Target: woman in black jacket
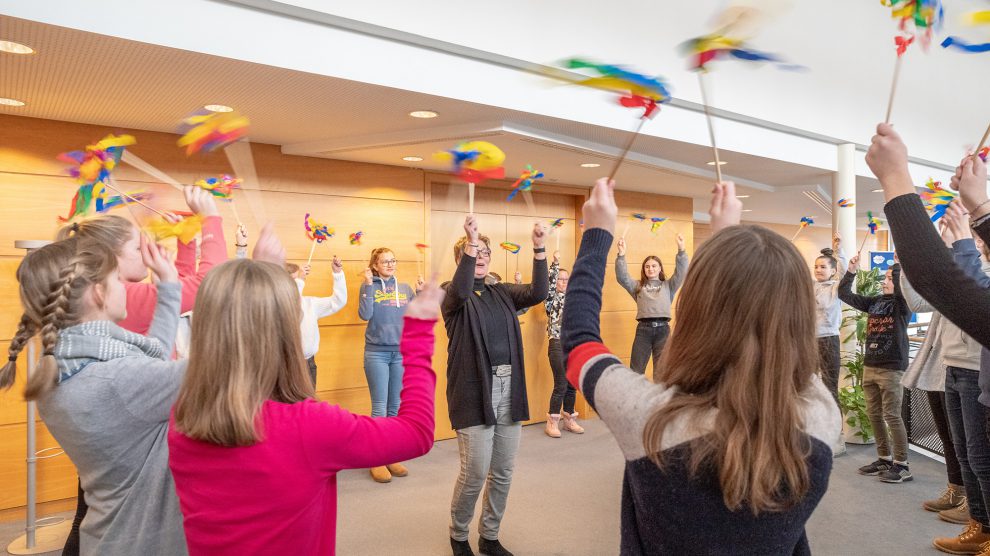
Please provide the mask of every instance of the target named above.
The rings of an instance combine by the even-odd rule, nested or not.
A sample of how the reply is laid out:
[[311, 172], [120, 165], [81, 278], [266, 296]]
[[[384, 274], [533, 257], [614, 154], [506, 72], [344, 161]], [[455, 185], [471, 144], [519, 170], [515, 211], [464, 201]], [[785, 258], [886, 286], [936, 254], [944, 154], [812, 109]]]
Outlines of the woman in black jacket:
[[450, 534], [454, 556], [473, 555], [468, 540], [469, 527], [480, 491], [485, 487], [479, 546], [480, 552], [492, 556], [512, 556], [498, 542], [499, 525], [504, 512], [521, 430], [521, 422], [529, 419], [522, 339], [516, 311], [543, 302], [548, 294], [548, 270], [544, 245], [546, 233], [541, 224], [536, 224], [533, 233], [534, 258], [531, 284], [485, 284], [491, 258], [490, 240], [479, 233], [476, 217], [468, 214], [464, 226], [466, 235], [454, 245], [454, 257], [458, 264], [452, 281], [443, 285], [446, 295], [441, 309], [448, 336], [447, 397], [450, 421], [457, 434], [460, 457], [460, 471], [452, 498]]

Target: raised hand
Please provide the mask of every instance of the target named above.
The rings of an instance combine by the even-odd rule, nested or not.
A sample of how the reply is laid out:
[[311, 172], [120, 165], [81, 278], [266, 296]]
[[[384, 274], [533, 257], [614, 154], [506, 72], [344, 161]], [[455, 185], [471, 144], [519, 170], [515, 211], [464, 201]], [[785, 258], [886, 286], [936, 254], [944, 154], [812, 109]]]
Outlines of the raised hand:
[[235, 245], [247, 247], [248, 233], [246, 227], [242, 224], [238, 224], [235, 235]]
[[969, 212], [972, 219], [977, 219], [990, 212], [990, 203], [988, 203], [987, 186], [987, 166], [979, 157], [967, 156], [957, 170], [957, 175], [952, 178], [951, 186], [959, 191], [961, 201], [965, 209]]
[[848, 266], [847, 271], [852, 273], [856, 273], [858, 269], [859, 257], [858, 253], [850, 258]]
[[560, 259], [560, 253], [559, 251], [555, 251], [553, 254], [553, 262], [555, 263], [559, 263]]
[[194, 214], [200, 215], [204, 217], [215, 216], [219, 214], [213, 195], [208, 191], [200, 187], [194, 186], [184, 186], [183, 191], [186, 203]]
[[429, 283], [424, 285], [417, 296], [406, 306], [405, 316], [423, 320], [437, 320], [440, 315], [440, 304], [444, 298], [445, 292], [438, 286], [438, 279], [439, 275], [434, 273]]
[[891, 200], [895, 197], [915, 191], [908, 169], [908, 151], [906, 146], [899, 135], [890, 124], [881, 123], [877, 127], [877, 134], [873, 136], [871, 145], [866, 154], [866, 161], [873, 173], [881, 183], [887, 200]]
[[677, 233], [676, 238], [677, 246], [679, 251], [684, 251], [685, 249], [685, 240], [682, 234], [681, 233]]
[[334, 255], [332, 261], [332, 273], [343, 273], [343, 265], [341, 259], [336, 255]]
[[832, 246], [833, 252], [838, 253], [841, 242], [841, 234], [837, 231], [833, 233]]
[[617, 213], [617, 208], [614, 197], [615, 181], [604, 178], [599, 178], [582, 210], [586, 230], [597, 228], [602, 229], [614, 235], [614, 231]]
[[142, 234], [140, 237], [140, 250], [143, 262], [154, 274], [153, 278], [159, 283], [178, 282], [178, 273], [175, 267], [173, 258], [164, 247], [150, 241]]
[[547, 230], [546, 229], [541, 222], [536, 222], [533, 229], [532, 236], [533, 246], [536, 248], [544, 247], [547, 234]]
[[464, 224], [464, 228], [466, 236], [470, 241], [472, 243], [477, 243], [479, 235], [477, 219], [472, 213], [466, 216]]
[[617, 242], [617, 252], [618, 256], [625, 256], [626, 252], [626, 241], [624, 238], [620, 238]]
[[305, 277], [309, 275], [311, 271], [311, 265], [307, 264], [302, 266], [303, 276]]
[[363, 272], [364, 281], [366, 285], [372, 285], [374, 276], [372, 270], [369, 268], [365, 268]]
[[523, 283], [522, 275], [520, 271], [516, 271], [514, 274], [514, 283], [518, 285]]
[[949, 205], [943, 218], [946, 224], [947, 231], [951, 236], [951, 242], [947, 243], [950, 248], [955, 241], [972, 237], [972, 232], [968, 220], [968, 214], [959, 201], [952, 201]]
[[425, 283], [424, 279], [422, 275], [418, 275], [417, 277], [415, 290], [417, 293], [421, 292], [425, 285]]
[[738, 225], [741, 221], [742, 203], [737, 197], [735, 191], [735, 184], [731, 180], [726, 182], [716, 183], [712, 191], [712, 199], [709, 212], [711, 219], [711, 229], [713, 234], [727, 227]]
[[256, 260], [268, 262], [285, 267], [286, 252], [280, 240], [276, 234], [272, 223], [267, 223], [262, 228], [257, 242], [252, 254], [252, 258]]

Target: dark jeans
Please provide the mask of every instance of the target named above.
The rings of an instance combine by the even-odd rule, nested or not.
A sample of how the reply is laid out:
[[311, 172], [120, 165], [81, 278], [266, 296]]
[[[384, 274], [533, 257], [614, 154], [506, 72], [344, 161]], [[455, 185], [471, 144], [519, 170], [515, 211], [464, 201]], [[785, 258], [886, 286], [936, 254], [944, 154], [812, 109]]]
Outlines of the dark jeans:
[[978, 371], [958, 368], [950, 366], [946, 369], [945, 405], [957, 458], [959, 462], [971, 517], [982, 524], [985, 531], [990, 525], [987, 512], [990, 492], [990, 439], [988, 439], [988, 409], [977, 401], [980, 394]]
[[840, 345], [839, 336], [817, 337], [818, 346], [819, 364], [819, 369], [824, 383], [838, 405], [838, 387], [840, 364]]
[[566, 364], [563, 353], [562, 345], [559, 339], [549, 339], [548, 355], [554, 379], [554, 387], [550, 399], [548, 413], [553, 414], [559, 414], [562, 408], [565, 413], [573, 413], [576, 395], [576, 390], [566, 379]]
[[638, 323], [632, 348], [630, 366], [637, 373], [644, 374], [652, 354], [653, 366], [655, 373], [663, 349], [669, 334], [669, 327], [667, 322], [659, 319], [642, 319]]
[[78, 556], [80, 551], [80, 546], [79, 527], [88, 510], [88, 506], [84, 497], [84, 491], [79, 483], [78, 489], [77, 507], [70, 532], [68, 536], [62, 552], [62, 556]]
[[308, 370], [315, 390], [316, 389], [317, 371], [317, 367], [315, 361], [315, 356], [314, 356], [307, 359]]
[[927, 397], [939, 438], [942, 444], [946, 466], [947, 479], [950, 484], [963, 486], [962, 473], [950, 429], [945, 402], [946, 397], [945, 392], [937, 391], [926, 391]]

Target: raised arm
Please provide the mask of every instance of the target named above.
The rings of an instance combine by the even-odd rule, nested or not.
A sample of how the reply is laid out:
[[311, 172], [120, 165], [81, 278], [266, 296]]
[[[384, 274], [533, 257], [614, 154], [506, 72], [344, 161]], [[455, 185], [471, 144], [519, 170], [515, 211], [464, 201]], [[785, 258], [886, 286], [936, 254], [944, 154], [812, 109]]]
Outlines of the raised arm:
[[[907, 166], [907, 149], [891, 126], [881, 123], [867, 155], [867, 161], [883, 187], [887, 201], [885, 211], [892, 236], [898, 248], [900, 263], [915, 289], [940, 313], [985, 347], [990, 345], [990, 292], [956, 265], [947, 251], [939, 248], [941, 242], [914, 188]], [[990, 212], [986, 190], [986, 166], [967, 157], [953, 179], [953, 185], [959, 189], [962, 203], [977, 220]], [[990, 224], [985, 222], [976, 229], [977, 234], [990, 236]]]
[[464, 228], [468, 240], [465, 245], [452, 280], [446, 285], [445, 296], [442, 306], [442, 313], [446, 315], [459, 310], [464, 304], [472, 293], [474, 281], [474, 275], [478, 252], [480, 248], [480, 238], [476, 218], [472, 215], [468, 215], [465, 220]]
[[342, 264], [339, 258], [334, 255], [332, 266], [332, 274], [334, 282], [333, 291], [331, 297], [313, 298], [313, 306], [317, 319], [323, 318], [339, 311], [347, 304], [347, 294], [346, 279]]
[[635, 299], [638, 292], [638, 283], [629, 275], [627, 263], [625, 256], [626, 252], [626, 244], [624, 238], [619, 238], [617, 246], [617, 255], [615, 261], [615, 274], [618, 283]]
[[872, 298], [854, 293], [852, 290], [852, 285], [855, 278], [858, 267], [858, 255], [852, 258], [850, 262], [849, 268], [839, 283], [839, 299], [854, 308], [863, 312], [868, 312], [873, 300]]
[[433, 444], [434, 432], [434, 402], [436, 379], [431, 363], [434, 345], [434, 326], [443, 292], [432, 282], [407, 307], [400, 347], [404, 365], [403, 388], [400, 396], [402, 401], [397, 417], [375, 418], [353, 414], [339, 407], [323, 403], [310, 403], [305, 426], [310, 430], [304, 436], [313, 440], [304, 446], [316, 466], [328, 472], [334, 472], [342, 469], [372, 467], [419, 457], [429, 451]]
[[685, 250], [685, 241], [683, 235], [678, 232], [677, 239], [678, 251], [675, 260], [675, 273], [668, 279], [668, 283], [671, 297], [672, 298], [683, 282], [688, 271], [689, 263], [689, 259]]

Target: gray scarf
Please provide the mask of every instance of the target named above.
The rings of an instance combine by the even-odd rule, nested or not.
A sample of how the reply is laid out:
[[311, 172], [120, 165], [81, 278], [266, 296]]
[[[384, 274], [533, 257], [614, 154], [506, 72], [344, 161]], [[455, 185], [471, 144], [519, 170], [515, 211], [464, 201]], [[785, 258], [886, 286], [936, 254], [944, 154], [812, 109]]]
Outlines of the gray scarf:
[[86, 322], [60, 330], [54, 352], [59, 371], [59, 383], [67, 380], [92, 362], [107, 361], [128, 356], [144, 356], [160, 359], [165, 359], [164, 347], [159, 340], [128, 331], [108, 320]]

